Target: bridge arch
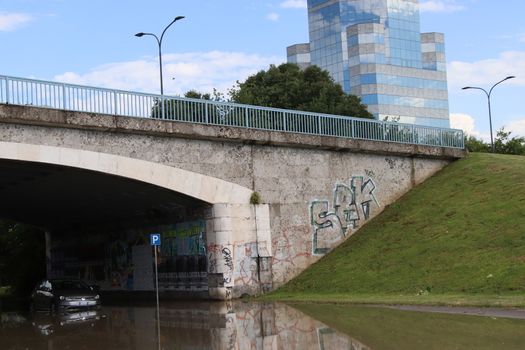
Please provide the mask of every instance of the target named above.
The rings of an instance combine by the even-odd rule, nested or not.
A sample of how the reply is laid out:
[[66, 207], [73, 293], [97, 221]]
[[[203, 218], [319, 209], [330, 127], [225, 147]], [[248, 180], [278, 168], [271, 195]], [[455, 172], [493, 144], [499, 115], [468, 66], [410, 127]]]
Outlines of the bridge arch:
[[63, 147], [7, 142], [0, 142], [0, 159], [41, 163], [78, 168], [126, 178], [139, 181], [168, 189], [211, 204], [225, 203], [232, 204], [248, 204], [252, 193], [251, 189], [217, 178], [157, 163], [105, 153]]
[[[215, 299], [230, 299], [246, 293], [255, 294], [260, 290], [260, 280], [252, 276], [254, 269], [250, 268], [247, 276], [247, 265], [257, 266], [262, 259], [267, 266], [272, 255], [268, 205], [250, 205], [251, 189], [217, 178], [157, 163], [111, 154], [64, 147], [0, 141], [0, 162], [17, 163], [13, 168], [36, 164], [40, 168], [56, 167], [68, 174], [72, 171], [85, 173], [83, 179], [95, 177], [94, 182], [105, 177], [114, 179], [118, 178], [159, 188], [181, 196], [184, 205], [184, 197], [189, 197], [194, 205], [203, 205], [207, 208], [202, 212], [199, 221], [203, 222], [205, 252], [203, 256], [206, 261], [207, 297]], [[47, 202], [40, 204], [32, 202], [36, 209], [32, 209], [29, 216], [42, 208], [43, 213], [37, 219], [44, 217], [52, 222], [59, 220], [61, 216], [70, 216], [69, 225], [52, 227], [49, 221], [39, 226], [50, 230], [46, 235], [46, 242], [58, 241], [63, 235], [82, 227], [72, 226], [70, 222], [80, 222], [90, 215], [98, 217], [104, 209], [89, 207], [86, 212], [72, 213], [88, 207], [82, 205], [64, 210], [64, 207], [55, 208]], [[23, 211], [28, 209], [18, 200], [14, 207], [9, 201], [3, 209], [15, 208]], [[61, 182], [59, 187], [54, 187], [55, 192], [47, 190], [40, 195], [49, 197], [64, 189]], [[237, 260], [236, 252], [258, 252], [257, 257], [240, 255]], [[106, 185], [118, 183], [108, 180], [104, 184], [106, 190], [113, 187]], [[46, 251], [48, 261], [52, 259], [51, 251]], [[112, 216], [113, 220], [128, 220], [125, 218]], [[162, 202], [162, 197], [155, 197], [154, 202]], [[104, 203], [104, 208], [110, 208], [111, 204]], [[133, 197], [142, 198], [131, 191]], [[103, 224], [95, 218], [95, 224]], [[68, 201], [71, 196], [61, 197]], [[146, 252], [150, 248], [142, 245]]]

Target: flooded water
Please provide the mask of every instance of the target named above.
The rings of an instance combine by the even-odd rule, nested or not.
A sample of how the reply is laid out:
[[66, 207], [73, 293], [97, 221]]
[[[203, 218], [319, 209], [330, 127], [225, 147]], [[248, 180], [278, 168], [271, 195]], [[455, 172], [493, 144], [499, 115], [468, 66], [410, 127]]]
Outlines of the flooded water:
[[174, 302], [160, 304], [160, 323], [156, 323], [156, 306], [104, 306], [101, 310], [52, 315], [46, 313], [0, 312], [0, 350], [21, 349], [94, 349], [98, 350], [111, 349], [189, 349], [244, 350], [313, 349], [318, 350], [341, 349], [350, 350], [385, 349], [525, 349], [525, 320], [500, 317], [486, 317], [420, 312], [361, 306], [311, 304], [298, 304], [293, 306], [277, 303], [237, 302]]

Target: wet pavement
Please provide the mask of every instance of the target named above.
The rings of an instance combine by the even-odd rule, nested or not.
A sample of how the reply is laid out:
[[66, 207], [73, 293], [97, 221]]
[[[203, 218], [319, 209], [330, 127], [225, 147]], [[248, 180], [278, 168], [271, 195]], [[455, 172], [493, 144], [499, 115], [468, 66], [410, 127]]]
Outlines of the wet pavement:
[[[344, 349], [360, 350], [373, 349], [438, 349], [490, 348], [499, 344], [504, 345], [505, 349], [518, 349], [522, 341], [525, 349], [525, 320], [505, 320], [501, 322], [492, 318], [457, 315], [446, 315], [445, 320], [439, 315], [379, 308], [336, 305], [312, 305], [302, 304], [293, 306], [277, 303], [247, 302], [163, 302], [160, 308], [160, 322], [157, 323], [156, 309], [154, 304], [143, 306], [105, 306], [100, 309], [54, 315], [42, 312], [0, 312], [0, 350], [35, 349], [91, 349], [102, 350], [137, 349], [215, 349], [219, 350], [244, 349], [264, 350], [293, 349], [315, 350]], [[488, 334], [484, 327], [496, 328], [503, 338], [497, 339], [493, 343], [484, 341], [488, 347], [479, 347], [475, 340]], [[508, 335], [499, 327], [507, 327]], [[451, 322], [451, 330], [445, 327]], [[430, 337], [428, 329], [435, 334]], [[466, 339], [464, 333], [469, 333]]]
[[[455, 307], [442, 306], [400, 305], [388, 306], [387, 307], [401, 310], [425, 312], [445, 313], [452, 314], [457, 314], [481, 316], [503, 318], [509, 318], [525, 320], [525, 309], [508, 309], [492, 308], [470, 307], [461, 307], [453, 306]], [[379, 307], [386, 307], [384, 306], [376, 306]]]

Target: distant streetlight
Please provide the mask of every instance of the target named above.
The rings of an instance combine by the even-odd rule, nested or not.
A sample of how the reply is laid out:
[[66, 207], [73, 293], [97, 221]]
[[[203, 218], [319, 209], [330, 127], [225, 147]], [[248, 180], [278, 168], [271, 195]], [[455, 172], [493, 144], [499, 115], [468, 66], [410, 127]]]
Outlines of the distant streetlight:
[[162, 62], [162, 41], [165, 33], [167, 29], [177, 21], [185, 18], [185, 16], [178, 16], [174, 18], [174, 19], [170, 24], [166, 26], [161, 35], [159, 40], [158, 36], [152, 33], [148, 33], [140, 32], [134, 35], [137, 37], [148, 36], [153, 36], [156, 40], [158, 44], [159, 58], [160, 81], [160, 91], [162, 96], [163, 94], [163, 83]]
[[493, 138], [493, 134], [491, 112], [491, 104], [490, 100], [491, 94], [494, 88], [501, 83], [507, 80], [515, 78], [515, 76], [507, 76], [507, 77], [498, 82], [492, 86], [488, 93], [485, 89], [484, 89], [480, 87], [473, 87], [469, 86], [461, 88], [464, 90], [471, 89], [476, 89], [481, 90], [487, 95], [488, 101], [489, 121], [490, 128], [491, 144], [492, 152], [495, 153], [495, 148]]

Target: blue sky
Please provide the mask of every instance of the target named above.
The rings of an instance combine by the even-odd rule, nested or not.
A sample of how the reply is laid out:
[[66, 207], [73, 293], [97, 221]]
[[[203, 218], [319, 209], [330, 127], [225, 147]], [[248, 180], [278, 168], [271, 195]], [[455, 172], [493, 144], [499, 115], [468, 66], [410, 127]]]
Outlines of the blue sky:
[[[164, 36], [163, 49], [165, 92], [169, 94], [180, 94], [188, 90], [211, 91], [214, 87], [224, 92], [236, 82], [273, 63], [278, 64], [286, 60], [286, 45], [309, 41], [305, 0], [151, 0], [147, 1], [125, 0], [0, 0], [0, 75], [4, 75], [61, 81], [96, 86], [155, 93], [159, 92], [157, 45], [152, 37], [135, 38], [134, 34], [142, 31], [160, 34], [176, 15], [185, 15], [186, 19], [176, 22]], [[525, 96], [525, 22], [521, 18], [525, 12], [525, 2], [521, 0], [421, 0], [421, 31], [445, 32], [446, 37], [451, 123], [474, 135], [487, 139], [489, 132], [486, 96], [479, 90], [462, 91], [460, 87], [468, 85], [489, 88], [492, 84], [509, 75], [518, 76], [498, 86], [491, 97], [494, 131], [504, 126], [516, 134], [525, 136], [525, 111], [521, 103]]]

